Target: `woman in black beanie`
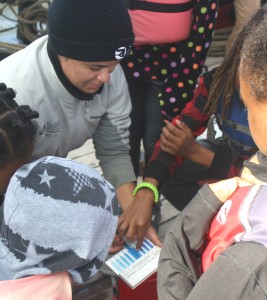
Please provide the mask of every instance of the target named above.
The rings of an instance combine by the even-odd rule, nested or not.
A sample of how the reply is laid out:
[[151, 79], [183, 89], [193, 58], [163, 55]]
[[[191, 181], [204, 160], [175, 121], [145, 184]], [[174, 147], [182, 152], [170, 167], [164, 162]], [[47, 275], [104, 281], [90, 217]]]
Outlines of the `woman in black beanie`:
[[[131, 216], [130, 232], [149, 227], [151, 220], [150, 214], [153, 204], [153, 192], [149, 189], [143, 189], [150, 196], [146, 198], [135, 197], [138, 204], [138, 209], [132, 210], [130, 205], [133, 201], [133, 195], [136, 179], [129, 155], [129, 134], [131, 103], [124, 74], [119, 64], [127, 55], [133, 43], [134, 37], [131, 21], [123, 0], [53, 0], [49, 9], [48, 20], [48, 35], [38, 39], [24, 49], [8, 57], [0, 62], [0, 80], [5, 82], [16, 90], [20, 103], [29, 105], [40, 113], [40, 117], [36, 122], [37, 130], [32, 160], [49, 155], [66, 157], [68, 152], [81, 146], [89, 139], [93, 139], [96, 155], [100, 162], [104, 177], [115, 187], [122, 211]], [[150, 227], [148, 236], [157, 244], [161, 244], [154, 230]], [[139, 240], [143, 238], [142, 234]]]

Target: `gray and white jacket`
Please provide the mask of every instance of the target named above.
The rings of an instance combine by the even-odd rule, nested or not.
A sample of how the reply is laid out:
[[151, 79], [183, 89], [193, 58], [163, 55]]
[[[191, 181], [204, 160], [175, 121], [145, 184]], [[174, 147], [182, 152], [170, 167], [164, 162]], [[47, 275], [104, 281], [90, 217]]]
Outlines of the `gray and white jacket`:
[[[222, 252], [211, 265], [205, 273], [202, 273], [200, 264], [206, 238], [208, 232], [212, 221], [222, 205], [222, 202], [216, 197], [206, 183], [198, 192], [194, 198], [178, 216], [169, 232], [166, 235], [161, 252], [159, 263], [157, 288], [158, 288], [158, 300], [180, 300], [184, 299], [191, 300], [238, 300], [236, 299], [248, 300], [255, 299], [260, 300], [267, 299], [267, 249], [262, 243], [242, 241], [233, 244]], [[260, 164], [256, 164], [249, 162], [244, 163], [254, 176], [263, 182], [267, 182], [267, 158], [259, 152], [257, 154]]]
[[109, 83], [105, 84], [101, 93], [94, 96], [93, 100], [87, 101], [82, 101], [75, 98], [66, 90], [60, 81], [49, 58], [47, 50], [47, 36], [38, 39], [25, 48], [8, 57], [0, 62], [0, 82], [4, 82], [8, 87], [12, 87], [17, 93], [16, 100], [20, 105], [25, 104], [38, 111], [40, 116], [36, 121], [37, 130], [33, 155], [33, 160], [44, 156], [51, 155], [62, 157], [66, 157], [68, 152], [81, 146], [89, 139], [93, 139], [94, 146], [105, 178], [111, 182], [115, 188], [125, 183], [136, 180], [129, 155], [129, 134], [128, 130], [130, 123], [129, 114], [131, 110], [131, 103], [127, 85], [123, 71], [119, 64], [111, 74]]

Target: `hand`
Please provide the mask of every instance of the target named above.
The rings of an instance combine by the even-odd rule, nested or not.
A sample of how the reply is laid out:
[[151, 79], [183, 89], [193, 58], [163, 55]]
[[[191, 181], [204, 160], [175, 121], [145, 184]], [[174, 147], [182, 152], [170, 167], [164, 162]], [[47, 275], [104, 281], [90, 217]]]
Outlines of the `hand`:
[[[247, 167], [244, 167], [241, 172], [241, 178], [250, 182], [253, 184], [257, 184], [266, 185], [266, 182], [263, 182], [256, 178]], [[248, 160], [251, 162], [257, 164], [259, 164], [258, 157], [257, 159], [257, 154], [255, 154]]]
[[[146, 232], [147, 234], [147, 229], [151, 227], [152, 212], [154, 201], [153, 196], [149, 197], [143, 197], [137, 193], [132, 203], [122, 214], [119, 219], [118, 226], [118, 231], [120, 236], [125, 238], [131, 242], [137, 240], [136, 248], [139, 249], [142, 245]], [[157, 234], [150, 229], [148, 232], [150, 234], [149, 239], [154, 243], [158, 243], [158, 239]]]
[[224, 203], [225, 201], [229, 199], [229, 198], [238, 187], [247, 186], [252, 185], [252, 183], [245, 180], [239, 177], [235, 177], [233, 178], [224, 180], [211, 184], [209, 184], [209, 186], [213, 192], [217, 197], [220, 201]]
[[160, 247], [162, 247], [162, 243], [158, 236], [156, 231], [154, 227], [152, 225], [147, 229], [146, 234], [146, 238], [147, 238], [156, 245]]
[[109, 253], [110, 254], [114, 254], [121, 250], [123, 247], [125, 243], [125, 241], [117, 234], [116, 234], [113, 240], [113, 242], [110, 248]]
[[169, 122], [167, 122], [165, 127], [163, 127], [161, 136], [160, 137], [160, 142], [161, 150], [169, 154], [182, 156], [187, 158], [188, 154], [192, 152], [194, 149], [195, 144], [197, 144], [190, 128], [184, 123], [178, 120], [176, 122], [176, 126]]

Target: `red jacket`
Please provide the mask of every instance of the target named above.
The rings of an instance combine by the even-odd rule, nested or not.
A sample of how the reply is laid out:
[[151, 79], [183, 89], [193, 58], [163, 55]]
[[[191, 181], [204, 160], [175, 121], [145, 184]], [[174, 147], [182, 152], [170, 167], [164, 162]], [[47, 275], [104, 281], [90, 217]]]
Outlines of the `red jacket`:
[[[185, 123], [192, 131], [194, 137], [198, 137], [200, 135], [206, 130], [210, 116], [203, 111], [208, 100], [210, 85], [211, 87], [212, 78], [215, 70], [205, 73], [200, 79], [198, 87], [195, 90], [193, 99], [188, 103], [179, 116], [173, 119], [172, 124], [178, 119]], [[184, 158], [167, 154], [160, 149], [160, 140], [156, 144], [156, 145], [153, 153], [147, 168], [145, 171], [144, 177], [151, 177], [158, 180], [160, 187], [166, 179], [172, 175], [173, 171], [183, 163]], [[226, 179], [238, 175], [244, 160], [248, 157], [237, 154], [223, 152], [217, 149], [211, 166], [208, 170], [210, 177]]]

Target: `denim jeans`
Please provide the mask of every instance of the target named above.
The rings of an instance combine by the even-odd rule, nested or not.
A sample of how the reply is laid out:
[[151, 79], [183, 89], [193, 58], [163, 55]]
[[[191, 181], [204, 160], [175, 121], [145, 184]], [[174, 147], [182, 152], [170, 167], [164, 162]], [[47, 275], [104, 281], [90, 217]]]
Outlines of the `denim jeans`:
[[144, 155], [145, 165], [148, 162], [153, 152], [155, 144], [160, 137], [161, 131], [164, 124], [161, 112], [161, 109], [159, 101], [158, 94], [161, 90], [163, 83], [155, 81], [143, 81], [135, 79], [128, 79], [128, 84], [132, 105], [130, 133], [130, 154], [136, 177], [139, 173], [139, 167], [141, 143], [143, 141], [144, 151]]

